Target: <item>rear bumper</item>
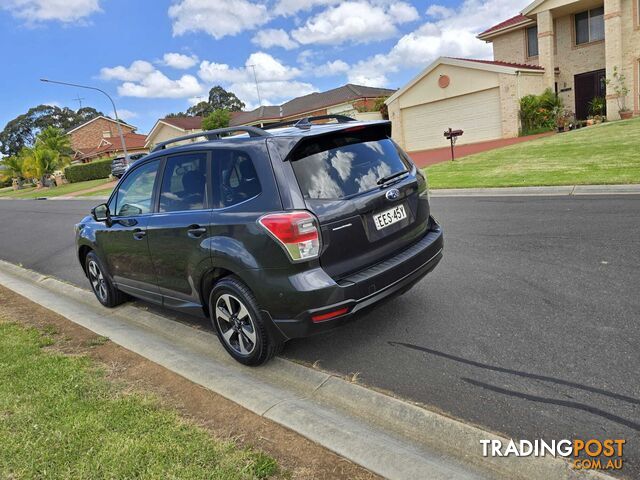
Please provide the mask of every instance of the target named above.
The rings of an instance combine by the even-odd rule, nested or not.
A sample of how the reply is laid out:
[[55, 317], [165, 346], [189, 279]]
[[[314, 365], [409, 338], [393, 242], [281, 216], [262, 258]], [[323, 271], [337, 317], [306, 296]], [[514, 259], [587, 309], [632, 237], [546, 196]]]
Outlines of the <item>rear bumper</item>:
[[[285, 315], [270, 314], [271, 310], [262, 312], [271, 319], [284, 339], [289, 339], [309, 336], [337, 327], [362, 311], [372, 306], [406, 292], [427, 274], [434, 269], [442, 258], [443, 244], [443, 230], [434, 220], [430, 218], [430, 229], [424, 237], [398, 254], [362, 271], [358, 272], [336, 282], [323, 272], [321, 268], [308, 272], [313, 277], [302, 283], [298, 277], [292, 281], [290, 285], [313, 286], [298, 292], [291, 292], [291, 296], [302, 296], [302, 303], [295, 301], [290, 302], [293, 308], [297, 305], [303, 305], [307, 308], [300, 313], [289, 316]], [[312, 317], [345, 308], [349, 309], [346, 313], [321, 322], [313, 322]]]

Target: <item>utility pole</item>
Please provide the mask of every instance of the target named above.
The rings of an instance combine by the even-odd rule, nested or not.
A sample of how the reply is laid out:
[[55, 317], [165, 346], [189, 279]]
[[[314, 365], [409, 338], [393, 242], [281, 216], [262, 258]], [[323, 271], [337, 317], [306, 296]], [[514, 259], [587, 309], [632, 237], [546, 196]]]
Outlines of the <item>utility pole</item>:
[[105, 95], [110, 101], [112, 105], [119, 134], [124, 155], [126, 164], [128, 162], [128, 155], [124, 138], [122, 130], [115, 103], [110, 95], [105, 92], [105, 91], [95, 87], [84, 85], [66, 82], [51, 80], [43, 78], [39, 80], [46, 83], [51, 83], [80, 88], [88, 89], [97, 91]]
[[254, 78], [257, 94], [259, 105], [260, 106], [262, 106], [261, 96], [260, 93], [259, 86], [256, 73], [255, 65], [248, 65], [248, 67], [251, 67], [253, 71]]

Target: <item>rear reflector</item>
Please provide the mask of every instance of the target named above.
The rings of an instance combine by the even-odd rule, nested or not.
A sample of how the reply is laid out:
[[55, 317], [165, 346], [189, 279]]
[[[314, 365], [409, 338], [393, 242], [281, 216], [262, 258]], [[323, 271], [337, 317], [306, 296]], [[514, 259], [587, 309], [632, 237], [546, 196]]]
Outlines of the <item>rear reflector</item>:
[[348, 312], [349, 308], [345, 307], [337, 310], [325, 313], [312, 316], [312, 322], [316, 323], [332, 319]]
[[315, 217], [310, 213], [306, 211], [292, 211], [265, 215], [260, 218], [259, 222], [262, 227], [266, 229], [269, 234], [283, 246], [289, 257], [293, 262], [311, 260], [309, 259], [317, 258], [320, 252], [320, 234]]

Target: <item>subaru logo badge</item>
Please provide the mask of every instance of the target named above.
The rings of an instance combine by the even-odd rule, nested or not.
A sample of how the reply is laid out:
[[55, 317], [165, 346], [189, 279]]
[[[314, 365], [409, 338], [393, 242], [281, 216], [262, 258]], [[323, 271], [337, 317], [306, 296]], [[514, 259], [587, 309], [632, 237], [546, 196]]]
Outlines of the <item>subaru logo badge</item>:
[[387, 199], [391, 201], [398, 199], [400, 196], [400, 192], [399, 190], [394, 188], [387, 191], [386, 194], [385, 193]]

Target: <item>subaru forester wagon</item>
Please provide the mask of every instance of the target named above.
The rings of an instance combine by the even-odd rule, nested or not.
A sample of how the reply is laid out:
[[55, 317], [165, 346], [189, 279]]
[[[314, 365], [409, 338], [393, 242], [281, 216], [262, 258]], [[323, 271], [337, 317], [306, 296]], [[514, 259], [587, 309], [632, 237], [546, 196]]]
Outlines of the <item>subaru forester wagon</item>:
[[[361, 122], [335, 115], [308, 118], [263, 129], [252, 127], [227, 128], [189, 135], [157, 145], [152, 153], [137, 162], [123, 175], [107, 202], [94, 208], [76, 227], [77, 255], [97, 298], [105, 307], [114, 307], [132, 296], [167, 307], [208, 316], [228, 354], [245, 365], [260, 365], [278, 353], [287, 340], [326, 331], [379, 302], [406, 292], [437, 265], [442, 257], [443, 231], [430, 214], [427, 179], [392, 139], [389, 121]], [[190, 140], [196, 141], [167, 149], [168, 144]]]

